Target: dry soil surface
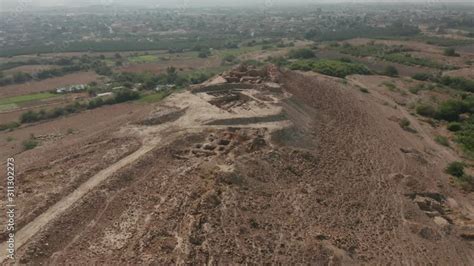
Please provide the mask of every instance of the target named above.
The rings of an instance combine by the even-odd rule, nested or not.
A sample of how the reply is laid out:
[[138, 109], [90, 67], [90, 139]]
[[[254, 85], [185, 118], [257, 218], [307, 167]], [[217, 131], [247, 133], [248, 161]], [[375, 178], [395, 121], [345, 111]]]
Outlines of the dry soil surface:
[[[103, 136], [103, 143], [96, 139], [97, 150], [88, 146], [71, 148], [80, 166], [113, 156], [105, 167], [97, 167], [80, 185], [59, 189], [60, 198], [40, 213], [33, 213], [17, 234], [19, 263], [32, 265], [49, 264], [234, 264], [238, 263], [325, 264], [438, 264], [470, 265], [474, 264], [472, 199], [451, 185], [443, 170], [447, 162], [458, 159], [452, 151], [435, 143], [423, 124], [411, 117], [406, 110], [383, 104], [391, 99], [375, 90], [365, 94], [358, 89], [360, 80], [352, 80], [347, 84], [322, 75], [293, 72], [278, 72], [273, 68], [265, 82], [258, 84], [217, 84], [199, 87], [171, 96], [161, 103], [146, 117], [135, 117], [113, 134]], [[65, 161], [43, 162], [44, 169], [77, 164]], [[414, 131], [402, 130], [397, 121], [404, 117], [411, 120]], [[50, 174], [48, 178], [60, 180], [65, 177]], [[94, 156], [87, 159], [88, 148]], [[20, 186], [20, 197], [26, 191]]]

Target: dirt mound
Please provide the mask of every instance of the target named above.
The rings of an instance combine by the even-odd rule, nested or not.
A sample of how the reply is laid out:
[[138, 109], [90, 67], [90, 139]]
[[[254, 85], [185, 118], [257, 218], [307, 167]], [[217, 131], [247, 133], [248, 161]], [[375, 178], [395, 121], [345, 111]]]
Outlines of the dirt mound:
[[[280, 72], [271, 66], [264, 72], [237, 69], [226, 77], [252, 75], [262, 81], [237, 85], [229, 83], [200, 87], [169, 97], [147, 121], [153, 122], [125, 127], [122, 134], [133, 132], [142, 137], [142, 148], [121, 160], [108, 171], [99, 173], [101, 182], [25, 242], [19, 251], [20, 263], [39, 264], [103, 263], [108, 264], [334, 264], [472, 264], [474, 256], [472, 247], [471, 214], [465, 212], [470, 206], [461, 196], [451, 189], [442, 168], [447, 155], [437, 150], [426, 139], [404, 130], [389, 118], [405, 115], [402, 111], [382, 104], [375, 94], [365, 94], [334, 79], [319, 75], [309, 76], [294, 72]], [[420, 126], [414, 121], [412, 125], [421, 134]]]

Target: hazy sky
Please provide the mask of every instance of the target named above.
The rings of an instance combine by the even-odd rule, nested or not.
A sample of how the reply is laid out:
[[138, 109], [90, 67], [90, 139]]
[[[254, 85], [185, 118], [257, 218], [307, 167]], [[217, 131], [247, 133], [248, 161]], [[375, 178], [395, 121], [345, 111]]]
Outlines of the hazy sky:
[[474, 2], [471, 0], [402, 0], [331, 0], [236, 0], [166, 0], [0, 0], [0, 11], [3, 10], [14, 9], [20, 7], [40, 7], [63, 6], [105, 5], [112, 4], [120, 4], [148, 6], [178, 7], [182, 7], [183, 5], [191, 7], [204, 6], [214, 6], [259, 5], [275, 5], [303, 3], [325, 3], [348, 2], [356, 3], [359, 2], [375, 2], [379, 3], [392, 2], [406, 2], [429, 3], [431, 4], [445, 2]]

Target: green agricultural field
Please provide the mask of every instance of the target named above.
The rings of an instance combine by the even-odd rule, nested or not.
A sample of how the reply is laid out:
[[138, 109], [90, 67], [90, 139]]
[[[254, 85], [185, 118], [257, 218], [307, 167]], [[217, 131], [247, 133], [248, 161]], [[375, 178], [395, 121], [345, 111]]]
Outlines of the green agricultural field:
[[162, 100], [171, 94], [171, 92], [169, 91], [161, 91], [163, 92], [158, 92], [151, 94], [145, 95], [138, 101], [146, 103], [151, 103], [158, 102]]
[[22, 104], [28, 102], [34, 101], [43, 100], [55, 97], [59, 97], [58, 96], [57, 94], [49, 93], [35, 93], [33, 94], [32, 94], [17, 96], [0, 99], [0, 106], [7, 105], [15, 104], [16, 105]]
[[142, 55], [138, 56], [133, 56], [128, 58], [129, 61], [133, 63], [149, 63], [154, 62], [158, 60], [158, 57], [155, 55]]
[[39, 101], [55, 97], [59, 97], [58, 96], [57, 94], [49, 93], [35, 93], [33, 94], [32, 94], [17, 96], [0, 99], [0, 112], [2, 112], [12, 110], [18, 108], [18, 106], [27, 103], [35, 101]]
[[12, 110], [17, 108], [18, 106], [15, 104], [0, 104], [0, 112], [2, 112]]

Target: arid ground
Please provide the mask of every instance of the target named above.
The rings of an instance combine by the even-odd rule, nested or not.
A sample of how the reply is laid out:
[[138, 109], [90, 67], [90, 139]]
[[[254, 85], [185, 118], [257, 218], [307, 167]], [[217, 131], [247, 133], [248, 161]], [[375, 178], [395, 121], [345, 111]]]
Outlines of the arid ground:
[[[158, 104], [145, 106], [136, 104], [103, 107], [104, 116], [81, 113], [71, 117], [85, 122], [74, 122], [77, 129], [89, 132], [80, 138], [64, 135], [60, 146], [44, 144], [39, 148], [18, 154], [18, 204], [24, 206], [18, 211], [17, 251], [20, 263], [28, 265], [89, 263], [98, 264], [261, 264], [265, 263], [334, 264], [410, 264], [473, 265], [474, 214], [473, 197], [452, 186], [452, 178], [443, 172], [447, 162], [459, 159], [455, 150], [435, 143], [431, 126], [411, 116], [405, 108], [397, 107], [399, 93], [389, 92], [378, 85], [390, 78], [379, 76], [350, 76], [344, 84], [339, 79], [317, 74], [283, 70], [270, 66], [261, 71], [237, 69], [170, 96]], [[231, 78], [250, 75], [249, 82], [227, 83]], [[398, 122], [404, 118], [410, 120], [412, 131], [401, 128]], [[64, 128], [57, 119], [42, 125]], [[17, 130], [14, 134], [29, 134], [26, 126]], [[107, 111], [117, 114], [113, 119], [105, 119]], [[359, 90], [360, 86], [368, 87], [370, 94]], [[401, 80], [396, 83], [401, 90], [406, 89]]]

